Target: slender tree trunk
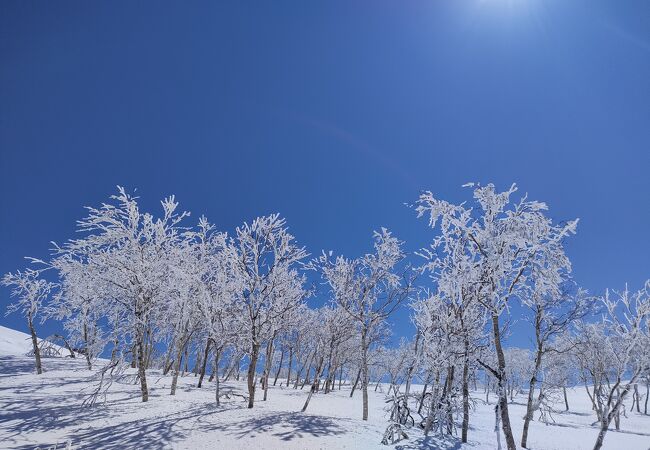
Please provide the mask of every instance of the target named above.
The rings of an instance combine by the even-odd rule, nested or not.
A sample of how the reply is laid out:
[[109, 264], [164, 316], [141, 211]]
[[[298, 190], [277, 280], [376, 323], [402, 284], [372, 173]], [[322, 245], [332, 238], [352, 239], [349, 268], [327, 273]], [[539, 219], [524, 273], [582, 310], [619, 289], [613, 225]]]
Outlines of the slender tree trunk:
[[111, 354], [111, 362], [114, 362], [119, 348], [119, 340], [117, 339], [115, 339], [113, 343], [113, 348]]
[[196, 378], [199, 375], [200, 369], [202, 365], [202, 359], [203, 355], [199, 347], [197, 345], [196, 351], [196, 355], [195, 362], [193, 367], [192, 372]]
[[259, 356], [260, 345], [254, 342], [252, 345], [250, 360], [247, 374], [248, 374], [247, 382], [249, 395], [249, 399], [248, 408], [253, 408], [254, 404], [255, 390], [255, 380], [257, 360]]
[[506, 380], [506, 366], [504, 354], [501, 342], [501, 339], [498, 315], [494, 314], [492, 317], [493, 332], [495, 345], [495, 349], [497, 354], [499, 373], [498, 384], [499, 406], [501, 417], [501, 424], [504, 434], [508, 450], [516, 450], [516, 447], [509, 417], [507, 392], [504, 384]]
[[175, 345], [175, 338], [176, 340], [175, 336], [170, 343], [169, 346], [165, 359], [165, 361], [163, 367], [163, 375], [167, 375], [172, 366], [173, 361], [171, 359]]
[[639, 395], [638, 386], [636, 383], [634, 386], [634, 391], [637, 401], [636, 408], [637, 406], [637, 413], [640, 413], [640, 404], [639, 406], [640, 400]]
[[[541, 366], [543, 350], [541, 342], [539, 342], [539, 329], [536, 329], [538, 340], [538, 344], [536, 352], [534, 370], [530, 381], [527, 402], [527, 409], [525, 414], [521, 444], [522, 448], [527, 448], [527, 440], [530, 422], [533, 417], [534, 409], [533, 405], [534, 401], [534, 395], [537, 379], [537, 375]], [[541, 389], [540, 391], [540, 398], [541, 396]]]
[[[610, 410], [608, 414], [602, 414], [601, 423], [601, 428], [594, 447], [594, 450], [600, 450], [603, 444], [604, 439], [609, 427], [609, 425], [614, 417], [618, 414], [631, 387], [636, 381], [639, 375], [639, 371], [632, 376], [632, 377], [627, 386], [622, 393], [618, 392], [616, 401]], [[610, 403], [612, 394], [610, 392], [610, 400], [607, 402]]]
[[137, 366], [137, 362], [136, 362], [138, 357], [137, 353], [138, 343], [134, 343], [132, 347], [132, 351], [131, 352], [132, 356], [131, 361], [131, 368], [136, 368]]
[[648, 400], [650, 397], [650, 380], [646, 381], [646, 396], [644, 406], [644, 414], [647, 415], [648, 415]]
[[351, 390], [350, 397], [351, 398], [352, 398], [359, 381], [361, 376], [362, 369], [360, 367]]
[[216, 405], [220, 407], [220, 378], [218, 373], [219, 363], [220, 354], [222, 349], [220, 348], [215, 348], [215, 375], [216, 386], [215, 391]]
[[568, 411], [569, 411], [569, 406], [567, 394], [566, 390], [566, 386], [563, 386], [563, 393], [565, 405], [565, 410]]
[[309, 383], [310, 378], [310, 374], [312, 367], [310, 361], [310, 364], [307, 369], [307, 371], [305, 374], [305, 376], [303, 382], [301, 386], [301, 390], [304, 388], [307, 383]]
[[368, 419], [368, 384], [369, 380], [368, 373], [368, 352], [367, 335], [367, 331], [364, 326], [361, 337], [362, 355], [362, 383], [363, 405], [363, 413], [362, 420], [367, 421]]
[[89, 341], [87, 324], [87, 320], [84, 316], [83, 333], [83, 337], [86, 348], [85, 355], [84, 354], [86, 361], [88, 369], [88, 370], [92, 370], [92, 363], [91, 359], [90, 350], [91, 345]]
[[31, 312], [28, 315], [28, 323], [30, 331], [33, 348], [34, 355], [37, 374], [42, 374], [42, 368], [40, 350], [38, 344], [37, 337], [33, 323], [33, 320]]
[[463, 364], [462, 385], [463, 409], [463, 417], [461, 439], [461, 443], [467, 443], [469, 423], [469, 343], [465, 339], [465, 356]]
[[154, 340], [153, 335], [151, 331], [151, 327], [147, 331], [147, 339], [148, 343], [146, 348], [146, 352], [145, 367], [147, 370], [150, 366], [151, 360], [153, 354], [154, 346]]
[[235, 371], [240, 361], [240, 358], [238, 354], [233, 354], [231, 358], [231, 362], [230, 362], [228, 371], [222, 381], [225, 383], [225, 382], [229, 380], [229, 379]]
[[418, 408], [418, 414], [420, 414], [423, 406], [425, 396], [428, 386], [429, 381], [432, 373], [428, 373], [423, 388]]
[[[455, 366], [451, 365], [448, 369], [448, 373], [443, 398], [447, 398], [451, 396], [451, 391], [453, 384], [455, 370]], [[453, 431], [453, 412], [451, 406], [451, 400], [447, 400], [447, 406], [446, 404], [447, 412], [447, 432], [450, 436]]]
[[[585, 379], [585, 383], [584, 385], [589, 398], [590, 398], [592, 405], [592, 410], [596, 410], [599, 415], [595, 399], [595, 395], [596, 387], [594, 384], [594, 393], [593, 397], [587, 385], [587, 381]], [[600, 416], [598, 416], [598, 420], [600, 421]]]
[[[411, 364], [408, 368], [406, 375], [405, 395], [408, 397], [410, 391], [412, 380], [413, 373], [415, 369], [415, 358]], [[418, 331], [415, 341], [414, 346], [414, 354], [417, 355], [418, 353], [418, 349], [420, 338], [420, 332]]]
[[594, 450], [598, 450], [602, 447], [606, 433], [607, 433], [609, 425], [608, 419], [607, 418], [603, 418], [598, 436], [596, 442], [594, 446]]
[[328, 372], [325, 385], [325, 394], [329, 393], [330, 389], [330, 387], [331, 373], [333, 368], [332, 364], [332, 360], [333, 348], [331, 344], [329, 347], [330, 349], [328, 359]]
[[314, 392], [318, 389], [318, 385], [320, 381], [321, 372], [322, 372], [324, 358], [322, 356], [319, 360], [312, 385], [305, 403], [302, 409], [302, 412], [305, 412], [308, 406], [312, 396]]
[[343, 377], [344, 369], [343, 364], [341, 364], [339, 378], [339, 382], [338, 389], [341, 390], [342, 385], [343, 381]]
[[264, 382], [263, 389], [264, 393], [263, 394], [263, 401], [267, 401], [267, 396], [269, 381], [269, 377], [271, 369], [273, 356], [273, 338], [267, 344], [265, 367], [263, 375], [263, 384]]
[[[305, 361], [302, 365], [299, 371], [296, 376], [296, 382], [293, 389], [297, 389], [301, 376], [305, 367], [308, 367], [307, 374], [305, 377], [307, 378], [310, 370], [311, 370], [311, 362], [315, 354], [310, 353]], [[304, 384], [303, 382], [303, 386], [304, 388]]]
[[184, 361], [182, 377], [183, 375], [183, 378], [188, 371], [189, 353], [189, 340], [188, 343], [186, 345], [184, 353]]
[[290, 347], [289, 350], [288, 369], [286, 386], [288, 389], [290, 385], [291, 373], [293, 358], [293, 347]]
[[199, 378], [197, 386], [199, 388], [201, 388], [203, 380], [205, 375], [207, 364], [207, 362], [209, 355], [211, 343], [211, 339], [207, 339], [202, 361]]
[[277, 383], [282, 366], [284, 358], [285, 351], [284, 346], [281, 351], [281, 357], [279, 363], [278, 368], [275, 375], [273, 385], [275, 386]]
[[434, 408], [439, 408], [440, 403], [435, 403], [433, 399], [438, 399], [439, 383], [439, 372], [436, 372], [435, 379], [433, 384], [432, 395], [432, 399], [429, 404], [427, 414], [427, 418], [424, 430], [425, 437], [427, 437], [432, 427], [434, 418]]
[[[177, 384], [183, 357], [183, 346], [184, 348], [183, 342], [186, 340], [183, 338], [178, 341], [180, 346], [177, 350], [175, 363], [172, 381], [170, 395], [175, 395], [177, 387]], [[187, 353], [184, 354], [187, 355]]]
[[138, 342], [136, 352], [137, 350], [138, 375], [140, 382], [141, 394], [142, 398], [142, 402], [148, 402], [148, 390], [146, 378], [145, 363], [145, 356], [144, 354], [145, 350], [144, 331], [142, 325], [136, 325], [137, 331], [137, 340]]

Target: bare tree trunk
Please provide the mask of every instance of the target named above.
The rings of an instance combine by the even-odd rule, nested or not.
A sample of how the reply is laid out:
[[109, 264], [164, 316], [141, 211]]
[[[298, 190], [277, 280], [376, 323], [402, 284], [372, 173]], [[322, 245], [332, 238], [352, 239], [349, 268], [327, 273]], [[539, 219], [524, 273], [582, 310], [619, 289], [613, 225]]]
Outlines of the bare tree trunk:
[[138, 343], [134, 343], [132, 347], [132, 351], [131, 352], [132, 356], [131, 361], [131, 368], [136, 368], [137, 366], [137, 362], [136, 362], [138, 357], [137, 354]]
[[182, 377], [183, 375], [183, 378], [188, 371], [189, 353], [189, 340], [185, 347], [184, 356], [184, 361]]
[[467, 443], [469, 423], [469, 343], [465, 339], [465, 356], [463, 365], [462, 386], [463, 408], [463, 416], [461, 440], [462, 443]]
[[137, 354], [138, 376], [140, 380], [140, 386], [141, 390], [142, 402], [148, 402], [148, 390], [146, 378], [145, 363], [145, 358], [144, 351], [145, 353], [144, 331], [142, 325], [136, 325], [137, 333], [136, 331], [137, 341]]
[[201, 388], [203, 380], [205, 375], [207, 364], [207, 362], [209, 355], [211, 343], [211, 339], [207, 339], [201, 366], [199, 379], [198, 381], [197, 388]]
[[267, 401], [267, 396], [269, 381], [269, 377], [271, 369], [273, 356], [273, 344], [274, 338], [272, 338], [267, 344], [266, 358], [265, 363], [265, 368], [263, 374], [263, 391], [264, 389], [263, 397], [263, 401]]
[[172, 353], [173, 355], [173, 350], [175, 347], [175, 335], [174, 337], [170, 343], [169, 346], [165, 359], [165, 361], [163, 367], [163, 375], [167, 375], [172, 366], [173, 361], [171, 361]]
[[154, 349], [154, 339], [151, 330], [150, 326], [146, 333], [148, 343], [146, 347], [145, 369], [146, 368], [147, 370], [150, 366], [150, 364]]
[[634, 386], [634, 391], [637, 401], [636, 405], [637, 409], [637, 413], [640, 413], [640, 404], [639, 406], [640, 401], [639, 397], [638, 386], [636, 383]]
[[338, 389], [341, 390], [342, 385], [343, 381], [343, 377], [344, 369], [343, 364], [341, 364], [339, 378], [339, 384]]
[[434, 408], [439, 408], [439, 404], [435, 404], [433, 400], [434, 398], [438, 399], [439, 383], [439, 373], [440, 372], [436, 371], [435, 380], [434, 378], [432, 393], [432, 399], [429, 403], [427, 414], [427, 418], [424, 430], [425, 437], [427, 437], [433, 425], [434, 413], [433, 414]]
[[351, 398], [352, 398], [356, 388], [360, 379], [362, 370], [359, 368], [357, 375], [351, 390], [350, 397]]
[[333, 349], [331, 345], [328, 347], [330, 348], [329, 352], [328, 361], [328, 372], [325, 385], [325, 394], [329, 393], [330, 389], [330, 385], [331, 373], [333, 368], [332, 363], [332, 359]]
[[289, 350], [288, 370], [287, 378], [287, 382], [286, 384], [287, 388], [289, 387], [290, 383], [291, 373], [293, 357], [293, 347], [290, 347]]
[[[410, 391], [413, 373], [415, 369], [415, 358], [411, 364], [408, 368], [406, 375], [405, 395], [408, 397]], [[420, 337], [420, 332], [418, 331], [415, 341], [414, 346], [414, 354], [417, 355], [418, 353], [418, 349]], [[467, 441], [462, 441], [465, 442]]]
[[[528, 394], [526, 415], [525, 413], [521, 445], [523, 448], [527, 448], [527, 440], [530, 422], [532, 420], [534, 411], [533, 405], [534, 399], [534, 393], [537, 380], [536, 374], [537, 375], [541, 366], [543, 350], [541, 342], [539, 342], [539, 327], [536, 331], [538, 338], [538, 345], [536, 351], [534, 370], [530, 381]], [[541, 396], [541, 389], [540, 391], [540, 398]], [[535, 322], [539, 324], [539, 321]]]
[[231, 360], [228, 366], [229, 366], [228, 370], [222, 381], [223, 382], [225, 382], [229, 380], [229, 379], [235, 371], [236, 368], [239, 363], [240, 359], [239, 355], [234, 353], [233, 353], [231, 357]]
[[281, 357], [279, 363], [278, 368], [275, 375], [273, 385], [275, 386], [277, 383], [282, 366], [284, 358], [285, 351], [284, 346], [281, 351]]
[[[608, 414], [602, 414], [601, 423], [601, 428], [598, 437], [594, 446], [594, 450], [600, 450], [612, 419], [619, 413], [620, 408], [624, 401], [631, 387], [636, 381], [639, 375], [638, 371], [632, 377], [628, 384], [622, 393], [618, 392], [616, 401]], [[610, 393], [610, 398], [608, 401], [608, 405], [611, 401], [613, 390]], [[618, 389], [617, 385], [614, 389]]]
[[501, 342], [499, 323], [499, 316], [493, 313], [492, 320], [495, 349], [497, 354], [498, 364], [498, 391], [499, 399], [498, 399], [501, 416], [501, 423], [505, 438], [508, 450], [516, 450], [516, 447], [509, 417], [507, 392], [504, 384], [506, 380], [506, 366], [504, 354]]
[[644, 407], [644, 414], [647, 415], [648, 415], [648, 400], [650, 396], [650, 380], [647, 380], [646, 383], [646, 395]]
[[309, 393], [305, 403], [302, 409], [302, 412], [305, 412], [308, 406], [312, 396], [314, 392], [318, 389], [318, 385], [320, 381], [320, 378], [323, 366], [324, 359], [322, 356], [319, 360], [318, 364], [312, 385]]
[[425, 382], [420, 399], [419, 405], [418, 408], [418, 414], [420, 414], [423, 406], [425, 396], [428, 386], [429, 381], [432, 373], [428, 373]]
[[247, 386], [248, 384], [249, 399], [248, 408], [253, 408], [254, 404], [255, 388], [255, 378], [257, 361], [259, 354], [260, 345], [256, 343], [253, 343], [252, 346], [248, 371]]
[[92, 371], [92, 363], [89, 349], [91, 345], [89, 341], [87, 325], [87, 320], [85, 316], [84, 318], [83, 331], [83, 338], [86, 346], [85, 357], [88, 369]]
[[[312, 354], [308, 354], [307, 358], [297, 373], [295, 382], [294, 389], [297, 389], [300, 379], [301, 376], [305, 367], [309, 367], [308, 372], [309, 372], [311, 364], [311, 360], [314, 356]], [[306, 363], [309, 362], [308, 364]]]
[[180, 347], [177, 349], [174, 369], [171, 387], [170, 395], [175, 395], [176, 392], [178, 379], [182, 363], [183, 347], [183, 343], [184, 339], [180, 339], [179, 343]]
[[[451, 396], [451, 391], [453, 384], [455, 370], [455, 366], [451, 365], [448, 369], [448, 373], [445, 387], [443, 397], [444, 398]], [[446, 407], [447, 409], [447, 432], [450, 436], [453, 431], [453, 412], [451, 407], [451, 403], [449, 400]]]
[[593, 450], [597, 450], [601, 449], [606, 434], [609, 426], [609, 422], [608, 422], [607, 418], [603, 418], [600, 430]]
[[301, 387], [302, 390], [308, 382], [309, 383], [311, 369], [311, 367], [312, 369], [311, 362], [307, 369], [307, 371], [305, 374], [305, 376]]
[[33, 320], [31, 312], [28, 315], [28, 323], [30, 331], [33, 348], [34, 355], [37, 374], [42, 374], [42, 368], [40, 350], [38, 344], [37, 336], [35, 330], [33, 323]]
[[566, 386], [563, 386], [563, 393], [566, 411], [569, 411], [569, 406], [567, 394], [566, 390]]
[[199, 347], [197, 345], [196, 350], [196, 356], [194, 365], [192, 371], [192, 372], [196, 378], [199, 374], [202, 363], [203, 355]]
[[216, 405], [220, 407], [220, 380], [218, 372], [219, 366], [219, 361], [221, 350], [221, 348], [215, 348], [215, 372], [216, 388], [215, 392], [216, 400]]
[[367, 421], [368, 419], [368, 384], [369, 380], [368, 375], [368, 354], [367, 331], [364, 326], [362, 330], [361, 342], [362, 348], [362, 383], [363, 405], [363, 413], [362, 420]]

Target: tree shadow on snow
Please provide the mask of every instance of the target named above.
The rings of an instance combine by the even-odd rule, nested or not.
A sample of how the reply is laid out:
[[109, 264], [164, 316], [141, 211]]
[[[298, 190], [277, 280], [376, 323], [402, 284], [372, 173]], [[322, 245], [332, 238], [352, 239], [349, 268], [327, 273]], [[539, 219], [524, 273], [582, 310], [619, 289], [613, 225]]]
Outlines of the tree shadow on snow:
[[239, 439], [249, 437], [251, 438], [261, 434], [269, 434], [277, 437], [284, 441], [289, 441], [306, 437], [318, 437], [330, 435], [338, 435], [348, 431], [339, 423], [351, 421], [349, 419], [325, 417], [296, 412], [289, 412], [285, 413], [273, 413], [262, 416], [229, 423], [215, 423], [203, 422], [200, 427], [203, 430], [216, 430], [235, 436]]
[[406, 440], [397, 444], [395, 447], [396, 450], [414, 450], [419, 449], [454, 450], [458, 450], [462, 449], [460, 439], [450, 436], [436, 436], [432, 435], [427, 437], [421, 436], [415, 439]]

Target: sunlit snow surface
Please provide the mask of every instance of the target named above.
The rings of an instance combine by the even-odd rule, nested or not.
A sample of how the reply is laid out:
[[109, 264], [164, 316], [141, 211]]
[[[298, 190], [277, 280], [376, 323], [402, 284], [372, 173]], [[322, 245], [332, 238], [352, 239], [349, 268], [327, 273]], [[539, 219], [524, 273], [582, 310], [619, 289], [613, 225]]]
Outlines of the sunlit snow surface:
[[[339, 449], [433, 448], [496, 449], [493, 405], [484, 405], [485, 395], [480, 391], [475, 393], [476, 408], [471, 417], [470, 443], [461, 446], [458, 439], [424, 438], [419, 430], [408, 431], [409, 438], [389, 448], [379, 443], [386, 424], [383, 393], [370, 388], [370, 421], [362, 422], [360, 391], [350, 400], [348, 385], [327, 395], [319, 394], [313, 398], [306, 413], [299, 413], [308, 390], [270, 387], [268, 402], [259, 401], [251, 411], [239, 397], [224, 401], [221, 407], [215, 407], [213, 383], [206, 383], [203, 389], [195, 389], [196, 379], [193, 375], [184, 376], [179, 383], [180, 388], [175, 397], [168, 396], [171, 377], [162, 377], [158, 371], [150, 371], [148, 379], [151, 390], [149, 403], [140, 402], [139, 389], [130, 373], [112, 385], [105, 402], [93, 407], [81, 407], [82, 402], [95, 385], [93, 373], [87, 370], [83, 359], [43, 358], [45, 374], [35, 375], [33, 359], [24, 355], [29, 352], [31, 343], [28, 335], [0, 326], [0, 449], [65, 448], [68, 442], [76, 449], [161, 449], [165, 448], [208, 449]], [[570, 412], [554, 414], [555, 424], [545, 425], [536, 421], [531, 424], [529, 443], [531, 449], [592, 449], [598, 430], [590, 425], [595, 419], [583, 386], [569, 391]], [[650, 418], [628, 410], [626, 418], [622, 418], [620, 433], [612, 430], [606, 436], [604, 449], [648, 450], [650, 446]], [[522, 429], [525, 397], [521, 394], [509, 408], [517, 441]], [[245, 393], [245, 383], [227, 381], [221, 388]]]

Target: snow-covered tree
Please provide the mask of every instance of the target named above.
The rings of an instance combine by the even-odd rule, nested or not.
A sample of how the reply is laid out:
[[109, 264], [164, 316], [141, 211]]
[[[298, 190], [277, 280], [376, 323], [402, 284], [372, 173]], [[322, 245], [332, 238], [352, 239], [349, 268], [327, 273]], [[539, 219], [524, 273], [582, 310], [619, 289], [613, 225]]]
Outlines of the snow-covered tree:
[[368, 420], [369, 351], [385, 321], [390, 315], [411, 293], [413, 277], [409, 267], [401, 267], [406, 255], [402, 249], [403, 243], [383, 227], [380, 232], [374, 232], [374, 253], [370, 253], [356, 259], [348, 259], [340, 255], [332, 261], [328, 254], [323, 254], [316, 263], [322, 268], [323, 277], [331, 290], [333, 299], [355, 322], [359, 338], [363, 400], [363, 420]]
[[427, 215], [432, 229], [439, 223], [441, 234], [433, 243], [433, 253], [440, 246], [459, 247], [472, 263], [470, 278], [476, 282], [476, 301], [482, 305], [488, 315], [492, 330], [492, 338], [498, 363], [496, 368], [482, 364], [497, 380], [499, 400], [497, 408], [508, 449], [512, 450], [516, 448], [510, 422], [506, 387], [507, 377], [500, 320], [504, 313], [508, 313], [511, 299], [521, 298], [530, 290], [529, 278], [534, 265], [551, 264], [555, 269], [549, 271], [549, 276], [537, 282], [537, 288], [543, 290], [561, 282], [561, 273], [570, 269], [570, 263], [563, 250], [563, 238], [575, 232], [577, 220], [558, 226], [545, 216], [546, 207], [544, 203], [528, 200], [526, 195], [515, 203], [510, 199], [517, 189], [514, 184], [506, 191], [498, 192], [492, 183], [485, 186], [468, 184], [474, 191], [475, 209], [465, 204], [456, 205], [437, 198], [430, 192], [423, 193], [419, 200], [417, 210], [419, 216]]
[[173, 288], [168, 281], [172, 278], [171, 257], [175, 249], [187, 238], [179, 223], [189, 214], [176, 212], [178, 205], [173, 196], [162, 200], [163, 215], [158, 218], [140, 211], [136, 198], [127, 193], [124, 188], [118, 186], [118, 194], [110, 197], [116, 204], [103, 204], [100, 208], [88, 207], [88, 216], [78, 222], [78, 231], [86, 235], [82, 238], [71, 240], [56, 250], [59, 257], [67, 255], [83, 260], [89, 267], [88, 272], [92, 277], [94, 300], [102, 310], [114, 329], [114, 336], [124, 344], [131, 340], [131, 349], [135, 354], [143, 403], [149, 399], [145, 370], [152, 350], [155, 331], [156, 317], [162, 313], [161, 305], [168, 299]]
[[255, 219], [250, 225], [246, 223], [236, 230], [235, 246], [237, 254], [236, 266], [237, 276], [242, 286], [237, 295], [237, 300], [242, 307], [241, 316], [250, 344], [248, 375], [249, 409], [254, 406], [256, 369], [263, 342], [271, 346], [283, 319], [290, 311], [299, 307], [308, 294], [303, 287], [304, 279], [295, 266], [308, 255], [306, 250], [295, 243], [294, 237], [288, 232], [285, 220], [276, 214]]
[[[525, 416], [521, 442], [521, 447], [526, 448], [530, 422], [533, 418], [533, 414], [543, 395], [541, 387], [539, 399], [535, 402], [534, 395], [540, 371], [544, 363], [545, 356], [550, 353], [564, 351], [561, 347], [556, 346], [555, 338], [565, 332], [574, 322], [587, 314], [591, 300], [585, 290], [574, 287], [570, 282], [563, 286], [553, 284], [545, 286], [551, 290], [538, 291], [533, 286], [529, 296], [522, 298], [522, 303], [530, 309], [531, 315], [530, 320], [534, 328], [535, 336], [534, 364], [530, 373], [530, 379], [528, 388], [527, 411]], [[538, 266], [533, 272], [532, 280], [536, 281], [539, 277], [545, 276], [548, 268], [543, 266]]]
[[587, 361], [589, 369], [601, 381], [594, 385], [593, 398], [600, 423], [600, 431], [593, 449], [600, 450], [610, 425], [613, 419], [618, 430], [621, 409], [626, 398], [632, 390], [640, 376], [650, 368], [650, 330], [650, 279], [643, 288], [635, 292], [629, 291], [627, 287], [622, 291], [607, 292], [601, 300], [607, 312], [601, 325], [595, 328], [595, 343], [600, 347], [599, 351], [607, 355], [607, 360], [604, 365], [600, 356], [590, 348], [593, 361]]
[[34, 321], [38, 313], [56, 285], [41, 277], [41, 272], [33, 269], [25, 269], [27, 270], [4, 274], [2, 280], [2, 284], [11, 288], [11, 296], [17, 300], [8, 306], [7, 310], [7, 314], [18, 312], [26, 317], [30, 331], [37, 373], [42, 374], [41, 356], [34, 324]]
[[94, 360], [102, 351], [107, 343], [107, 335], [100, 325], [103, 309], [98, 305], [99, 301], [96, 283], [96, 275], [90, 272], [94, 267], [69, 254], [65, 254], [53, 260], [51, 264], [58, 272], [60, 280], [60, 287], [54, 296], [52, 304], [47, 307], [48, 315], [62, 321], [71, 341], [77, 350], [85, 356], [88, 369], [92, 369]]

